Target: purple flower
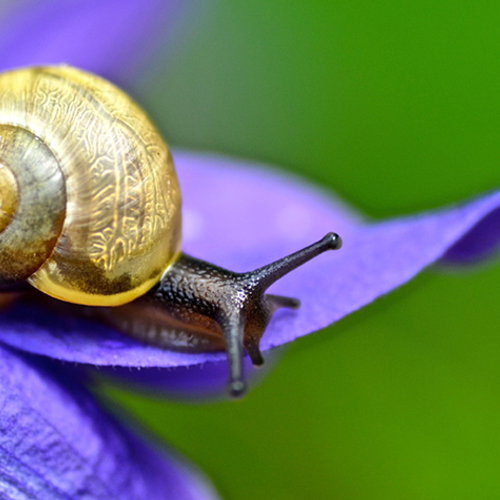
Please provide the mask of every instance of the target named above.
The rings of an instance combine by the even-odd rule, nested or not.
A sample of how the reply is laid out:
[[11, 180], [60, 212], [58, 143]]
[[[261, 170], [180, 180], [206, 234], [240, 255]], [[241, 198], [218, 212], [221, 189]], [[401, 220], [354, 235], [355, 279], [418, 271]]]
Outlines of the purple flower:
[[0, 351], [0, 406], [1, 410], [0, 429], [0, 497], [11, 499], [32, 498], [41, 499], [142, 499], [146, 498], [163, 499], [209, 500], [217, 497], [200, 473], [171, 451], [150, 449], [125, 427], [103, 412], [78, 379], [69, 372], [40, 357], [24, 356], [2, 347]]
[[[184, 249], [189, 253], [235, 271], [244, 271], [259, 267], [308, 244], [332, 229], [341, 234], [345, 244], [341, 252], [323, 255], [274, 284], [271, 292], [296, 297], [303, 303], [299, 311], [277, 311], [260, 344], [264, 351], [325, 327], [402, 284], [436, 261], [451, 265], [472, 264], [491, 255], [498, 245], [499, 191], [466, 203], [438, 211], [371, 224], [332, 196], [263, 166], [224, 157], [173, 151], [184, 195]], [[55, 322], [53, 313], [20, 304], [2, 316], [0, 339], [7, 347], [0, 349], [2, 424], [0, 456], [0, 491], [11, 497], [62, 498], [212, 498], [213, 494], [190, 468], [163, 452], [148, 450], [139, 440], [100, 410], [84, 388], [78, 375], [50, 359], [111, 368], [118, 374], [177, 393], [200, 396], [219, 391], [227, 379], [225, 354], [185, 354], [165, 351], [139, 343], [104, 326], [61, 313]], [[180, 2], [95, 0], [63, 2], [55, 1], [32, 5], [32, 10], [5, 19], [0, 44], [0, 66], [4, 69], [20, 65], [65, 62], [91, 70], [127, 86], [134, 77], [134, 69], [139, 63], [137, 45], [148, 34], [156, 34], [162, 18], [177, 21], [185, 12]], [[149, 368], [134, 373], [128, 368]], [[32, 354], [20, 355], [18, 349]]]

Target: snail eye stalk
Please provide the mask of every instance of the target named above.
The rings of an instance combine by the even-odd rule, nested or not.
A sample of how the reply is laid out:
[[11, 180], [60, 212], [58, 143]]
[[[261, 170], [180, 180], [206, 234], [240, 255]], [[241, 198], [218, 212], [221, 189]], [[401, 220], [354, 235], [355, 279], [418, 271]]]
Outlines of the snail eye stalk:
[[243, 350], [247, 352], [255, 366], [263, 364], [263, 358], [259, 348], [259, 342], [274, 312], [281, 307], [296, 309], [301, 305], [297, 299], [264, 293], [268, 287], [283, 276], [327, 250], [340, 249], [342, 242], [336, 233], [328, 233], [324, 238], [309, 246], [277, 261], [251, 272], [243, 273], [234, 273], [183, 254], [177, 262], [169, 268], [158, 285], [139, 300], [147, 308], [154, 307], [156, 311], [161, 310], [167, 327], [163, 335], [157, 335], [154, 343], [161, 343], [161, 337], [172, 336], [172, 328], [182, 332], [186, 343], [176, 345], [178, 349], [192, 352], [225, 349], [228, 355], [230, 375], [229, 382], [229, 392], [234, 398], [245, 394], [246, 386], [243, 370]]

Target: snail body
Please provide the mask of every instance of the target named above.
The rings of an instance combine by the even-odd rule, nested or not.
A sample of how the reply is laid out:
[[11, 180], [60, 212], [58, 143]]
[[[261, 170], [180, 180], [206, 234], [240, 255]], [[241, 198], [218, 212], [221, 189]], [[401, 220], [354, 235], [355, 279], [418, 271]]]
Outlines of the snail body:
[[233, 273], [181, 253], [181, 195], [171, 156], [167, 146], [145, 113], [123, 92], [112, 84], [96, 76], [68, 66], [22, 68], [0, 74], [0, 290], [8, 293], [24, 282], [58, 300], [86, 306], [95, 306], [102, 319], [128, 334], [162, 347], [192, 352], [226, 349], [230, 363], [230, 390], [233, 395], [240, 395], [245, 389], [242, 368], [243, 348], [257, 365], [263, 362], [258, 343], [274, 311], [280, 307], [298, 308], [297, 300], [264, 293], [268, 286], [285, 274], [322, 252], [340, 247], [341, 239], [332, 232], [313, 245], [251, 273]]

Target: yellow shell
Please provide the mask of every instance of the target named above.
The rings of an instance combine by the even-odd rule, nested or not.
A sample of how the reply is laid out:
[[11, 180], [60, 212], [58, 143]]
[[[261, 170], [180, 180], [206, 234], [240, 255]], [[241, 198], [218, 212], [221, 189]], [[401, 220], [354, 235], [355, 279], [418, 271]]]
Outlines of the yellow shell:
[[[62, 228], [54, 229], [58, 236], [49, 256], [27, 280], [36, 288], [58, 299], [78, 304], [105, 306], [125, 304], [143, 294], [160, 280], [162, 273], [179, 257], [181, 236], [180, 191], [169, 151], [159, 133], [143, 111], [124, 93], [112, 84], [91, 74], [66, 66], [21, 69], [0, 74], [0, 146], [14, 130], [30, 137], [23, 140], [30, 150], [48, 148], [64, 177], [65, 187], [59, 188], [61, 199], [65, 198]], [[11, 187], [10, 197], [2, 196], [7, 200], [31, 196], [19, 186], [13, 185], [10, 174], [0, 175], [0, 186]], [[6, 202], [4, 219], [12, 216], [12, 200]], [[29, 157], [28, 164], [19, 170], [40, 167], [37, 161]], [[50, 180], [44, 179], [33, 181], [41, 190]], [[0, 156], [0, 172], [9, 165]], [[0, 235], [0, 247], [3, 235], [8, 233], [8, 227]], [[18, 184], [22, 175], [14, 173]], [[45, 209], [43, 205], [37, 209], [43, 214]]]

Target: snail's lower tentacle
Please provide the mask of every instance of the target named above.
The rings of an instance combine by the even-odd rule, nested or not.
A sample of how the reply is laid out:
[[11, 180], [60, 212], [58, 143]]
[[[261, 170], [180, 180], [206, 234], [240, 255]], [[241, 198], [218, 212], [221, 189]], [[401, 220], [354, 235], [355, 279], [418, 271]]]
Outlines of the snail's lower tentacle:
[[243, 366], [243, 339], [246, 319], [244, 313], [242, 315], [239, 311], [235, 311], [227, 317], [221, 318], [221, 325], [225, 342], [225, 346], [229, 361], [230, 380], [229, 381], [229, 391], [232, 397], [241, 397], [246, 391], [246, 384], [244, 379]]
[[266, 294], [266, 298], [275, 309], [282, 308], [298, 309], [300, 306], [300, 301], [297, 299], [278, 295]]

